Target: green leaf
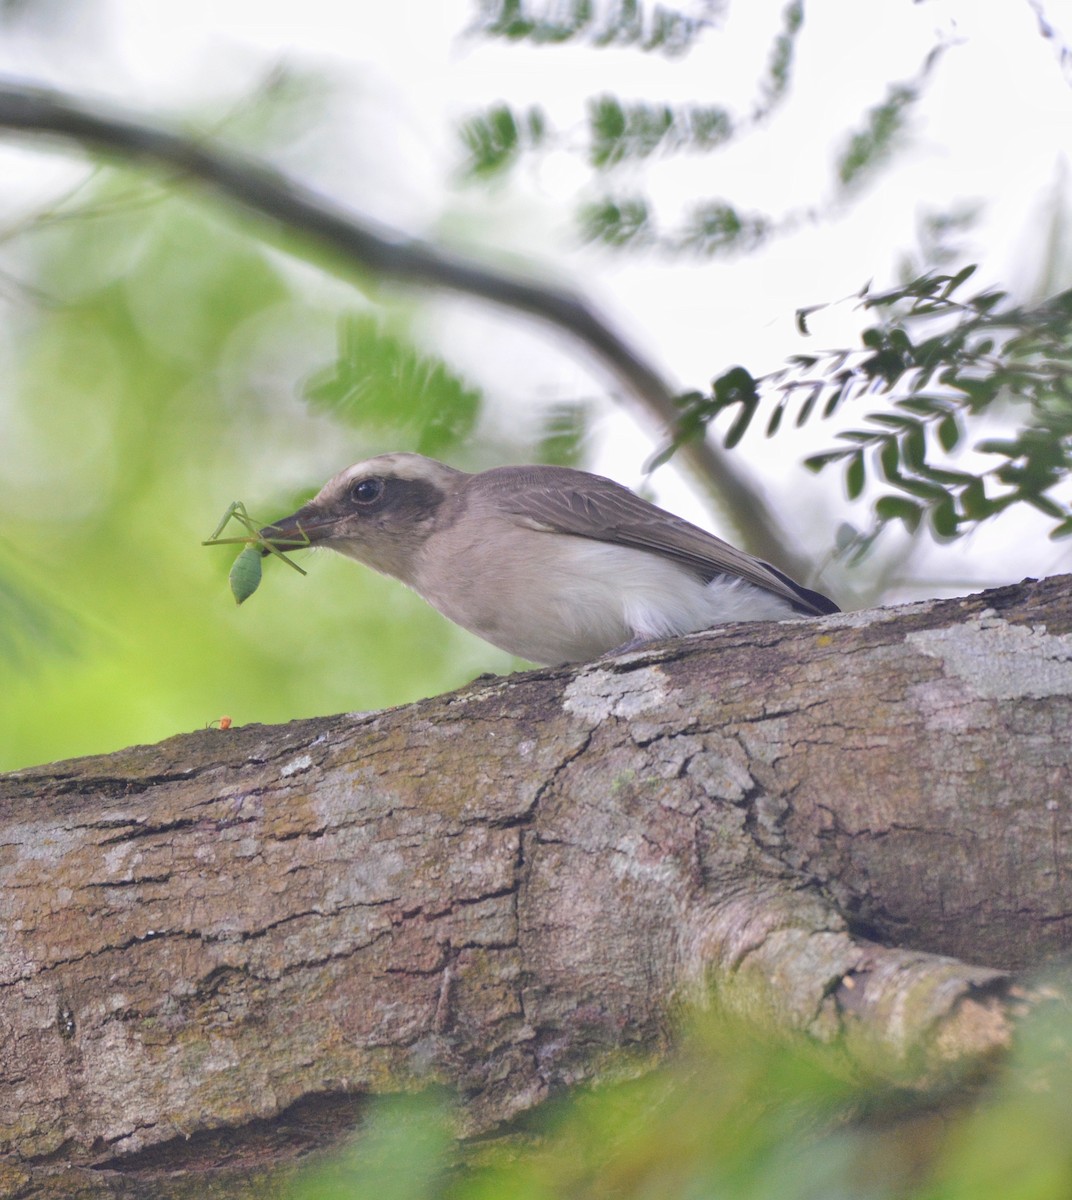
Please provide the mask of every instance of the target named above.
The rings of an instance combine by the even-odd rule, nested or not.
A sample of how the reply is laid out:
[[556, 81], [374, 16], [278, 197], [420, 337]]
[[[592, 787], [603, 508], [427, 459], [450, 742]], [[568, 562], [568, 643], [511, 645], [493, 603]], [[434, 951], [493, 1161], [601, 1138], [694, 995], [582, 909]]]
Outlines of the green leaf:
[[988, 313], [1005, 299], [1008, 294], [1003, 291], [995, 289], [980, 294], [969, 301], [971, 307], [982, 313]]
[[917, 419], [907, 416], [902, 413], [895, 412], [893, 413], [874, 413], [868, 414], [868, 420], [874, 423], [896, 429], [900, 431], [909, 430], [917, 427], [919, 423]]
[[845, 483], [848, 500], [854, 500], [859, 497], [865, 486], [865, 467], [863, 453], [859, 451], [849, 459], [845, 474]]
[[765, 119], [777, 104], [784, 98], [788, 88], [797, 40], [803, 26], [804, 12], [803, 0], [791, 0], [783, 10], [783, 24], [781, 30], [774, 40], [769, 57], [766, 75], [760, 86], [761, 98], [753, 114], [753, 120]]
[[726, 433], [724, 444], [729, 449], [737, 445], [747, 429], [758, 406], [759, 399], [756, 390], [755, 379], [742, 367], [735, 367], [725, 373], [715, 381], [714, 388], [715, 399], [721, 409], [734, 404], [740, 404], [740, 412]]
[[797, 415], [795, 424], [798, 428], [804, 425], [811, 415], [818, 400], [822, 394], [823, 389], [821, 384], [817, 384], [809, 390], [809, 392]]
[[1046, 515], [1059, 519], [1065, 518], [1067, 510], [1047, 496], [1039, 494], [1025, 496], [1025, 501], [1030, 505]]
[[[797, 308], [795, 316], [798, 332], [803, 336], [811, 336], [807, 325], [807, 321], [811, 314], [826, 307], [825, 305], [811, 305]], [[806, 356], [791, 356], [789, 362], [800, 362]], [[812, 357], [805, 365], [812, 366], [816, 360]]]
[[615, 163], [626, 155], [623, 146], [626, 130], [626, 113], [620, 102], [614, 96], [604, 96], [589, 102], [589, 134], [591, 142], [589, 156], [593, 165], [599, 168]]
[[994, 510], [986, 495], [983, 479], [975, 478], [968, 483], [961, 493], [960, 498], [961, 509], [966, 519], [977, 521], [990, 517]]
[[942, 449], [948, 453], [956, 447], [961, 437], [961, 430], [956, 414], [950, 413], [939, 421], [937, 428], [937, 436]]
[[682, 106], [675, 108], [665, 104], [639, 103], [624, 105], [614, 96], [605, 95], [588, 101], [589, 143], [589, 159], [596, 169], [603, 170], [629, 159], [643, 159], [655, 154], [687, 150], [708, 151], [728, 140], [734, 132], [732, 119], [726, 110], [720, 107]]
[[913, 532], [919, 527], [923, 514], [923, 507], [902, 496], [888, 495], [878, 499], [875, 504], [875, 515], [880, 522], [885, 523], [895, 520], [900, 520], [909, 532]]
[[682, 148], [708, 151], [717, 147], [730, 140], [735, 132], [735, 126], [729, 113], [721, 107], [701, 106], [689, 106], [683, 113], [687, 133], [681, 143]]
[[781, 424], [785, 411], [785, 402], [776, 406], [773, 410], [767, 424], [766, 432], [766, 436], [770, 437], [776, 434]]
[[642, 197], [624, 197], [617, 200], [608, 197], [600, 201], [584, 206], [579, 213], [579, 222], [585, 240], [602, 243], [615, 248], [644, 246], [654, 240], [653, 219], [647, 203]]
[[969, 278], [977, 271], [977, 264], [969, 264], [948, 279], [945, 286], [942, 290], [941, 294], [943, 298], [948, 298]]
[[853, 134], [838, 160], [837, 173], [843, 189], [857, 186], [888, 160], [901, 140], [906, 121], [906, 112], [918, 99], [918, 88], [903, 84], [894, 84], [889, 87], [885, 101], [869, 110], [865, 128]]
[[464, 174], [471, 178], [488, 178], [504, 172], [517, 161], [524, 150], [536, 148], [546, 136], [546, 120], [541, 110], [534, 106], [519, 116], [506, 105], [501, 104], [467, 118], [460, 127], [459, 134], [469, 154], [463, 168]]
[[713, 383], [713, 396], [718, 405], [724, 407], [730, 404], [743, 402], [753, 404], [758, 402], [756, 381], [747, 369], [739, 365], [731, 368], [715, 379]]
[[339, 354], [334, 363], [311, 377], [302, 391], [311, 407], [329, 412], [352, 425], [407, 433], [410, 444], [420, 452], [435, 455], [470, 434], [480, 412], [481, 394], [435, 356], [425, 354], [400, 333], [387, 330], [374, 316], [354, 315], [341, 321]]
[[946, 489], [925, 479], [908, 476], [902, 476], [896, 482], [903, 491], [927, 501], [932, 504], [941, 502], [947, 495]]
[[913, 422], [906, 429], [901, 438], [901, 447], [902, 461], [912, 471], [922, 472], [926, 464], [927, 445], [925, 430], [921, 422]]
[[931, 464], [925, 464], [920, 473], [927, 479], [942, 485], [947, 488], [962, 488], [975, 479], [970, 473], [949, 468], [938, 467]]
[[978, 452], [983, 453], [1000, 455], [1009, 458], [1019, 458], [1023, 451], [1019, 442], [1006, 439], [986, 439], [975, 444], [975, 448]]
[[690, 211], [678, 239], [680, 248], [711, 255], [733, 250], [753, 250], [769, 237], [773, 227], [770, 219], [760, 214], [742, 214], [732, 206], [721, 201], [711, 201], [697, 205]]
[[516, 157], [519, 149], [519, 141], [517, 123], [510, 109], [503, 104], [466, 120], [461, 127], [460, 135], [469, 153], [469, 160], [466, 166], [466, 173], [473, 176], [488, 175], [499, 171]]
[[879, 461], [882, 473], [885, 478], [892, 482], [899, 480], [901, 473], [900, 447], [895, 439], [891, 437], [883, 443], [879, 456]]
[[932, 527], [936, 535], [943, 539], [951, 539], [956, 537], [958, 532], [958, 521], [955, 506], [952, 497], [945, 495], [938, 503], [931, 508], [929, 515]]
[[567, 0], [549, 5], [521, 0], [483, 0], [480, 14], [472, 29], [480, 35], [551, 46], [580, 38], [593, 47], [628, 46], [646, 52], [658, 51], [671, 58], [685, 53], [713, 23], [707, 15], [695, 16], [659, 5], [643, 6], [636, 0], [625, 0], [598, 6], [590, 0]]
[[823, 418], [830, 418], [840, 405], [845, 395], [844, 388], [838, 387], [827, 400], [823, 407]]
[[818, 473], [832, 463], [840, 461], [847, 455], [845, 451], [828, 451], [807, 457], [804, 461], [803, 466], [814, 473]]

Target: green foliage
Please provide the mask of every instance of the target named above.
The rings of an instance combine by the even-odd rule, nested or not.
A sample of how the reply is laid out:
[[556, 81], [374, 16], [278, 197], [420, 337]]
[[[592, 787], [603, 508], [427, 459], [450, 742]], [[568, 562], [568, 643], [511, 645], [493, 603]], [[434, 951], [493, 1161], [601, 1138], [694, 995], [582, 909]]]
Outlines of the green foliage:
[[[552, 136], [540, 109], [516, 112], [504, 101], [465, 121], [458, 132], [467, 152], [462, 176], [478, 181], [500, 176], [528, 155], [554, 145], [577, 149], [598, 177], [616, 168], [675, 153], [712, 153], [746, 136], [767, 120], [787, 95], [804, 20], [804, 0], [788, 0], [757, 82], [752, 106], [737, 116], [724, 105], [674, 105], [649, 101], [626, 101], [606, 93], [588, 99], [585, 138]], [[744, 213], [723, 197], [697, 200], [679, 228], [662, 228], [654, 203], [636, 190], [630, 194], [606, 194], [578, 205], [576, 219], [582, 238], [618, 250], [653, 249], [664, 255], [712, 256], [753, 250], [777, 233], [790, 233], [821, 215], [814, 204], [778, 215]], [[550, 44], [580, 39], [590, 46], [626, 45], [643, 50], [688, 44], [704, 27], [713, 26], [721, 6], [712, 6], [701, 19], [657, 7], [647, 16], [635, 0], [600, 5], [592, 0], [572, 0], [565, 4], [527, 4], [522, 0], [487, 0], [473, 29], [481, 35]], [[910, 115], [945, 47], [939, 44], [913, 79], [889, 85], [885, 99], [865, 113], [861, 128], [848, 136], [835, 168], [836, 191], [842, 204], [885, 166], [904, 142]], [[642, 32], [647, 28], [674, 31], [665, 42]]]
[[55, 594], [51, 594], [25, 577], [25, 568], [10, 551], [8, 544], [0, 540], [0, 664], [11, 670], [29, 671], [42, 656], [70, 656], [77, 650], [81, 636], [78, 619]]
[[547, 134], [546, 118], [539, 106], [531, 106], [524, 114], [515, 114], [506, 104], [497, 104], [482, 113], [474, 114], [463, 123], [459, 133], [469, 153], [462, 173], [469, 178], [487, 179], [506, 171], [518, 160], [523, 152], [542, 146]]
[[582, 207], [579, 217], [583, 237], [587, 240], [618, 248], [627, 246], [638, 249], [651, 244], [655, 238], [651, 214], [647, 201], [640, 196], [616, 198], [606, 197]]
[[783, 11], [781, 31], [774, 38], [769, 55], [766, 75], [759, 80], [759, 98], [752, 114], [753, 121], [764, 120], [786, 96], [791, 79], [797, 40], [803, 26], [804, 12], [803, 0], [790, 0]]
[[[882, 294], [862, 293], [860, 304], [883, 319], [863, 332], [861, 348], [794, 356], [787, 368], [755, 380], [739, 366], [715, 380], [711, 394], [689, 393], [678, 400], [681, 412], [673, 441], [653, 461], [661, 464], [685, 441], [701, 436], [709, 423], [726, 411], [737, 410], [725, 436], [726, 445], [736, 445], [765, 401], [770, 407], [766, 433], [775, 434], [792, 408], [798, 428], [817, 412], [828, 418], [850, 403], [887, 397], [886, 408], [867, 411], [861, 426], [838, 433], [839, 446], [811, 456], [805, 464], [815, 471], [840, 463], [849, 499], [861, 497], [869, 479], [890, 489], [875, 501], [871, 528], [853, 544], [856, 554], [866, 551], [885, 525], [897, 520], [912, 532], [924, 524], [936, 539], [956, 539], [1015, 505], [1029, 505], [1052, 520], [1051, 537], [1072, 535], [1072, 507], [1055, 492], [1072, 474], [1072, 291], [1034, 308], [1007, 304], [1004, 293], [987, 289], [961, 301], [957, 296], [976, 268], [969, 266], [953, 274], [928, 274]], [[978, 439], [971, 448], [1001, 460], [983, 471], [954, 465], [950, 458], [963, 449], [968, 429], [990, 414], [1016, 414], [1021, 424], [1010, 436]], [[798, 314], [803, 331], [811, 309]]]
[[632, 1080], [577, 1092], [524, 1120], [510, 1135], [472, 1151], [468, 1167], [455, 1167], [445, 1132], [447, 1112], [438, 1102], [419, 1098], [406, 1106], [393, 1099], [375, 1108], [365, 1131], [335, 1165], [298, 1179], [287, 1200], [504, 1200], [707, 1200], [828, 1200], [832, 1196], [879, 1200], [1065, 1200], [1072, 1191], [1072, 1032], [1068, 1012], [1039, 1009], [1023, 1028], [1011, 1061], [982, 1094], [958, 1089], [954, 1080], [928, 1097], [848, 1070], [838, 1048], [783, 1041], [750, 1027], [704, 1017], [669, 1064]]
[[671, 56], [684, 53], [711, 24], [723, 5], [709, 0], [701, 7], [707, 11], [696, 17], [657, 4], [645, 5], [638, 0], [567, 0], [559, 3], [549, 0], [483, 0], [473, 30], [483, 36], [553, 45], [582, 38], [594, 47], [629, 46], [648, 52], [657, 51]]
[[886, 100], [867, 111], [865, 128], [851, 135], [846, 148], [838, 158], [837, 175], [842, 186], [846, 188], [860, 184], [864, 178], [874, 173], [893, 153], [905, 127], [908, 109], [919, 99], [918, 89], [901, 84], [890, 86]]
[[1072, 1194], [1072, 1024], [1067, 1011], [1058, 1005], [1038, 1011], [1018, 1036], [1016, 1050], [1000, 1081], [964, 1119], [954, 1125], [944, 1139], [930, 1179], [917, 1190], [918, 1200], [1059, 1200]]
[[311, 376], [304, 387], [304, 398], [313, 406], [347, 423], [380, 431], [391, 430], [397, 439], [407, 440], [418, 452], [436, 456], [471, 433], [480, 409], [480, 393], [457, 376], [440, 358], [421, 353], [406, 336], [386, 330], [378, 317], [370, 315], [350, 315], [340, 322], [339, 355], [333, 364]]
[[577, 403], [559, 403], [550, 407], [544, 418], [537, 453], [538, 462], [577, 467], [582, 464], [584, 444], [588, 429], [588, 413], [585, 405]]
[[[479, 402], [473, 391], [406, 340], [402, 315], [355, 319], [359, 334], [328, 372], [323, 353], [338, 328], [338, 310], [325, 302], [323, 287], [214, 214], [123, 172], [102, 171], [47, 220], [8, 237], [48, 304], [21, 295], [4, 379], [5, 469], [0, 475], [0, 657], [0, 770], [160, 739], [230, 714], [238, 724], [389, 705], [456, 686], [480, 670], [510, 663], [452, 628], [406, 590], [332, 556], [298, 552], [309, 581], [265, 559], [266, 582], [254, 604], [237, 609], [227, 589], [232, 555], [202, 551], [198, 545], [236, 494], [267, 520], [297, 508], [296, 486], [313, 485], [355, 460], [405, 440], [436, 452], [470, 428]], [[293, 381], [321, 376], [320, 405], [303, 404]], [[307, 636], [311, 606], [317, 611], [318, 635]]]
[[742, 213], [724, 202], [714, 201], [694, 207], [681, 231], [673, 235], [661, 235], [657, 227], [655, 216], [646, 198], [634, 195], [617, 197], [605, 196], [582, 207], [579, 216], [582, 236], [586, 241], [599, 243], [617, 249], [655, 249], [662, 253], [677, 253], [686, 250], [707, 256], [753, 250], [775, 231], [773, 223], [764, 215]]
[[[803, 0], [791, 0], [784, 10], [781, 29], [773, 39], [766, 70], [757, 83], [757, 99], [747, 119], [737, 121], [723, 105], [672, 105], [641, 102], [626, 103], [607, 93], [587, 102], [587, 141], [585, 154], [591, 167], [602, 172], [624, 162], [684, 151], [703, 153], [717, 149], [754, 124], [766, 118], [784, 98], [789, 85], [797, 38], [803, 25]], [[462, 176], [474, 180], [485, 180], [504, 173], [524, 155], [542, 149], [552, 141], [545, 114], [537, 105], [519, 113], [502, 101], [464, 120], [458, 132], [467, 154]], [[593, 46], [611, 44], [606, 33], [592, 32], [599, 18], [594, 6], [579, 1], [565, 17], [559, 5], [553, 18], [525, 17], [523, 6], [518, 2], [486, 5], [476, 30], [484, 35], [553, 43], [587, 34]], [[603, 15], [612, 30], [636, 30], [636, 22], [644, 19], [635, 5], [628, 4]], [[698, 32], [705, 23], [657, 7], [651, 19], [661, 28], [678, 26]], [[655, 48], [644, 40], [635, 37], [623, 39], [643, 50]]]
[[730, 251], [748, 252], [758, 247], [775, 229], [774, 222], [761, 214], [743, 214], [726, 202], [712, 201], [694, 207], [687, 219], [679, 239], [679, 247], [709, 256]]
[[421, 1096], [392, 1096], [374, 1102], [364, 1122], [360, 1139], [354, 1151], [304, 1174], [288, 1195], [288, 1200], [441, 1200], [451, 1160], [450, 1110], [441, 1098], [429, 1094]]
[[733, 131], [732, 119], [724, 108], [713, 106], [685, 106], [674, 108], [670, 106], [639, 103], [624, 105], [613, 96], [604, 95], [588, 101], [589, 139], [589, 158], [592, 165], [601, 170], [617, 165], [626, 159], [642, 159], [658, 152], [665, 153], [684, 149], [709, 150], [728, 140]]
[[858, 187], [871, 178], [889, 161], [903, 140], [911, 111], [921, 98], [927, 79], [944, 52], [945, 46], [940, 44], [928, 56], [921, 71], [915, 79], [889, 85], [885, 99], [866, 113], [864, 127], [851, 135], [837, 162], [837, 176], [842, 189], [849, 190]]

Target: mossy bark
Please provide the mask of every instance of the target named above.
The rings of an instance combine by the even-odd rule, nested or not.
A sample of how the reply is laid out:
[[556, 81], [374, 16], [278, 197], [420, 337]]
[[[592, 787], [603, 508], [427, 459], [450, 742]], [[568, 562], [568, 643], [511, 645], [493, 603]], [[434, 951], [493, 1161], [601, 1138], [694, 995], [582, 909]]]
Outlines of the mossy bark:
[[1005, 1047], [1025, 994], [1010, 974], [1066, 949], [1072, 932], [1072, 580], [1064, 577], [970, 597], [804, 622], [737, 626], [581, 667], [518, 674], [389, 712], [185, 734], [153, 746], [17, 772], [0, 778], [0, 1188], [32, 1194], [134, 1194], [140, 1178], [158, 1196], [163, 1172], [174, 1181], [297, 1124], [315, 1132], [273, 1143], [271, 1154], [294, 1152], [353, 1121], [360, 1096], [444, 1083], [462, 1095], [464, 1131], [485, 1131], [627, 1055], [654, 1060], [667, 1049], [680, 1002], [715, 1003], [786, 1030], [843, 1042], [849, 1053], [924, 1083], [951, 1065], [974, 1070]]

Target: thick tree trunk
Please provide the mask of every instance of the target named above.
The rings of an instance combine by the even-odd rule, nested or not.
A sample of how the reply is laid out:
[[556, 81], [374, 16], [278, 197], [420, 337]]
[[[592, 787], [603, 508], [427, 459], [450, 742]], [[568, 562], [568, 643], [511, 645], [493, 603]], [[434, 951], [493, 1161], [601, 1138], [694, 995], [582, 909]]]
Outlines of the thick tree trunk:
[[925, 1081], [946, 1063], [976, 1067], [1008, 1042], [1018, 988], [1007, 974], [1067, 947], [1072, 923], [1072, 577], [964, 598], [804, 622], [735, 626], [598, 663], [477, 682], [459, 692], [392, 711], [180, 735], [156, 746], [17, 772], [0, 779], [0, 1192], [123, 1194], [172, 1164], [205, 1166], [220, 1156], [277, 1133], [293, 1149], [354, 1118], [354, 1097], [445, 1082], [463, 1095], [465, 1129], [486, 1130], [593, 1073], [624, 1047], [657, 1057], [668, 1044], [672, 1005], [690, 997], [849, 1047]]

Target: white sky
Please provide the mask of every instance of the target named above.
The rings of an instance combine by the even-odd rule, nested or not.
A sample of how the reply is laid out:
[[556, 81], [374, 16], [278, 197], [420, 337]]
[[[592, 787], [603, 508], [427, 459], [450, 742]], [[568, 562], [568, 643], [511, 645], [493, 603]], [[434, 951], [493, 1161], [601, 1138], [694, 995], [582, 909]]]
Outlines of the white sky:
[[[622, 97], [748, 106], [784, 0], [732, 0], [723, 30], [711, 32], [684, 59], [578, 47], [534, 48], [468, 40], [460, 35], [473, 13], [469, 0], [345, 3], [340, 0], [101, 0], [54, 37], [10, 39], [0, 47], [0, 70], [112, 100], [149, 116], [216, 114], [241, 101], [274, 63], [322, 75], [340, 86], [330, 126], [290, 146], [278, 164], [353, 208], [417, 235], [450, 235], [552, 267], [583, 285], [676, 382], [699, 387], [733, 361], [766, 371], [797, 351], [850, 342], [860, 319], [848, 304], [814, 319], [812, 341], [803, 344], [793, 325], [795, 308], [852, 294], [868, 279], [889, 284], [901, 256], [914, 248], [919, 215], [964, 201], [982, 203], [982, 220], [965, 247], [965, 261], [981, 258], [984, 278], [1026, 294], [1039, 283], [1041, 238], [1072, 146], [1072, 91], [1026, 0], [865, 0], [832, 0], [809, 4], [790, 98], [767, 128], [720, 154], [669, 159], [646, 175], [651, 193], [669, 210], [684, 196], [726, 196], [740, 207], [776, 214], [830, 199], [833, 156], [867, 108], [883, 100], [887, 82], [912, 79], [939, 35], [952, 43], [927, 90], [909, 148], [875, 186], [841, 216], [743, 257], [686, 265], [580, 248], [571, 237], [568, 213], [586, 173], [569, 152], [554, 153], [505, 188], [457, 193], [447, 188], [457, 164], [456, 120], [497, 100], [543, 105], [558, 128], [579, 130], [586, 97], [606, 90]], [[597, 378], [567, 353], [528, 331], [451, 299], [435, 308], [434, 331], [456, 362], [512, 404], [600, 390]], [[1068, 568], [1068, 547], [1035, 541], [1029, 554], [993, 570], [979, 544], [943, 554], [942, 571], [986, 580]], [[634, 484], [649, 448], [628, 422], [608, 416], [598, 467]], [[786, 457], [801, 454], [788, 437], [774, 445], [757, 439], [749, 452], [783, 505], [793, 508], [792, 488], [832, 489], [785, 468]], [[1044, 0], [1046, 16], [1072, 40], [1072, 0]], [[33, 156], [43, 191], [57, 172], [56, 161]], [[680, 511], [687, 501], [668, 480], [662, 498]], [[1070, 261], [1059, 262], [1055, 286], [1069, 286]], [[829, 444], [833, 431], [817, 429], [815, 445]], [[0, 156], [0, 172], [17, 160], [9, 149]], [[809, 539], [829, 546], [829, 525]]]

